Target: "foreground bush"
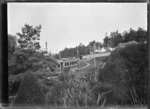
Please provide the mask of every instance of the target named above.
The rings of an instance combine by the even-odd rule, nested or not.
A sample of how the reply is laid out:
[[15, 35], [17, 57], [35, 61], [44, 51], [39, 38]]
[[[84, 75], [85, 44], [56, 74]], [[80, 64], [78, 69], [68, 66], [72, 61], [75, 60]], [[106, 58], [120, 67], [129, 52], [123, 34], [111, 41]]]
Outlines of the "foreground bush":
[[41, 90], [37, 81], [37, 79], [35, 75], [31, 72], [27, 72], [29, 73], [26, 73], [21, 81], [18, 93], [17, 94], [17, 95], [12, 104], [12, 106], [29, 106], [40, 105], [44, 105], [45, 101], [45, 98]]

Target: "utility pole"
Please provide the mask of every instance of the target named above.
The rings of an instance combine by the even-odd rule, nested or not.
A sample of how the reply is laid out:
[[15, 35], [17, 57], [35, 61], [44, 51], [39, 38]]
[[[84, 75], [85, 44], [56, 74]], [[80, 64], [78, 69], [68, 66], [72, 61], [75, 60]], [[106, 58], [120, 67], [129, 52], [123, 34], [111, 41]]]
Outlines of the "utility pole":
[[59, 52], [59, 57], [61, 60], [61, 52]]
[[78, 66], [80, 69], [80, 59], [78, 47], [77, 45], [77, 58], [79, 59]]
[[77, 56], [79, 59], [79, 54], [78, 45], [77, 48]]
[[93, 46], [94, 50], [94, 67], [96, 67], [96, 63], [95, 54], [95, 42], [94, 44], [94, 48]]
[[95, 75], [94, 81], [96, 81], [97, 80], [96, 75], [97, 77], [96, 72], [96, 63], [95, 50], [95, 43], [93, 44], [94, 48], [93, 46], [94, 50], [94, 63]]
[[47, 52], [47, 42], [45, 42], [46, 50], [46, 54]]

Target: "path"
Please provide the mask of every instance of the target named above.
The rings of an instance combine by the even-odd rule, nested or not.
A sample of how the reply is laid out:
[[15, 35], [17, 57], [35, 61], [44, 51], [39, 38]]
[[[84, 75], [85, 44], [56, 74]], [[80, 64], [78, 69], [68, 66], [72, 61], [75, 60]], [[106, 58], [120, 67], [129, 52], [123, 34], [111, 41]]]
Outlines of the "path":
[[91, 65], [87, 62], [85, 62], [87, 65], [81, 68], [80, 69], [80, 70], [85, 68]]

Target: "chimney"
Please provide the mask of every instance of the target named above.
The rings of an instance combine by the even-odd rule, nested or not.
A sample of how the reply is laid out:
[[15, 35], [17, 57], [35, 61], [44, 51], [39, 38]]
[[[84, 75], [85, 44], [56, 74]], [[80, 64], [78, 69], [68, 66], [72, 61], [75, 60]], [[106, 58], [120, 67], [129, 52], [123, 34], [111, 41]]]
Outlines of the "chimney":
[[46, 46], [46, 53], [47, 51], [47, 42], [45, 42]]

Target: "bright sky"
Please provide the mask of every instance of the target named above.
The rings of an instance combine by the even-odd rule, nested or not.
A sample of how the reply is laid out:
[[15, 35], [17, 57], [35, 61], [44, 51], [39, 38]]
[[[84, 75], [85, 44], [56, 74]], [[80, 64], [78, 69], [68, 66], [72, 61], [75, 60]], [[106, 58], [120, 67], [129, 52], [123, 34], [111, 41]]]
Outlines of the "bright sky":
[[110, 32], [118, 30], [119, 32], [123, 32], [125, 30], [129, 30], [129, 28], [138, 29], [136, 28], [141, 27], [147, 30], [147, 3], [8, 3], [8, 34], [15, 35], [16, 35], [17, 32], [21, 32], [21, 27], [23, 27], [25, 23], [35, 26], [42, 25], [41, 33], [40, 38], [40, 43], [43, 48], [45, 46], [45, 42], [47, 41], [48, 47], [48, 51], [51, 51], [52, 53], [56, 53], [62, 50], [66, 47], [73, 47], [78, 46], [80, 42], [85, 45], [86, 45], [91, 41], [95, 40], [96, 41], [102, 42], [104, 37], [105, 37], [106, 32], [110, 35]]

